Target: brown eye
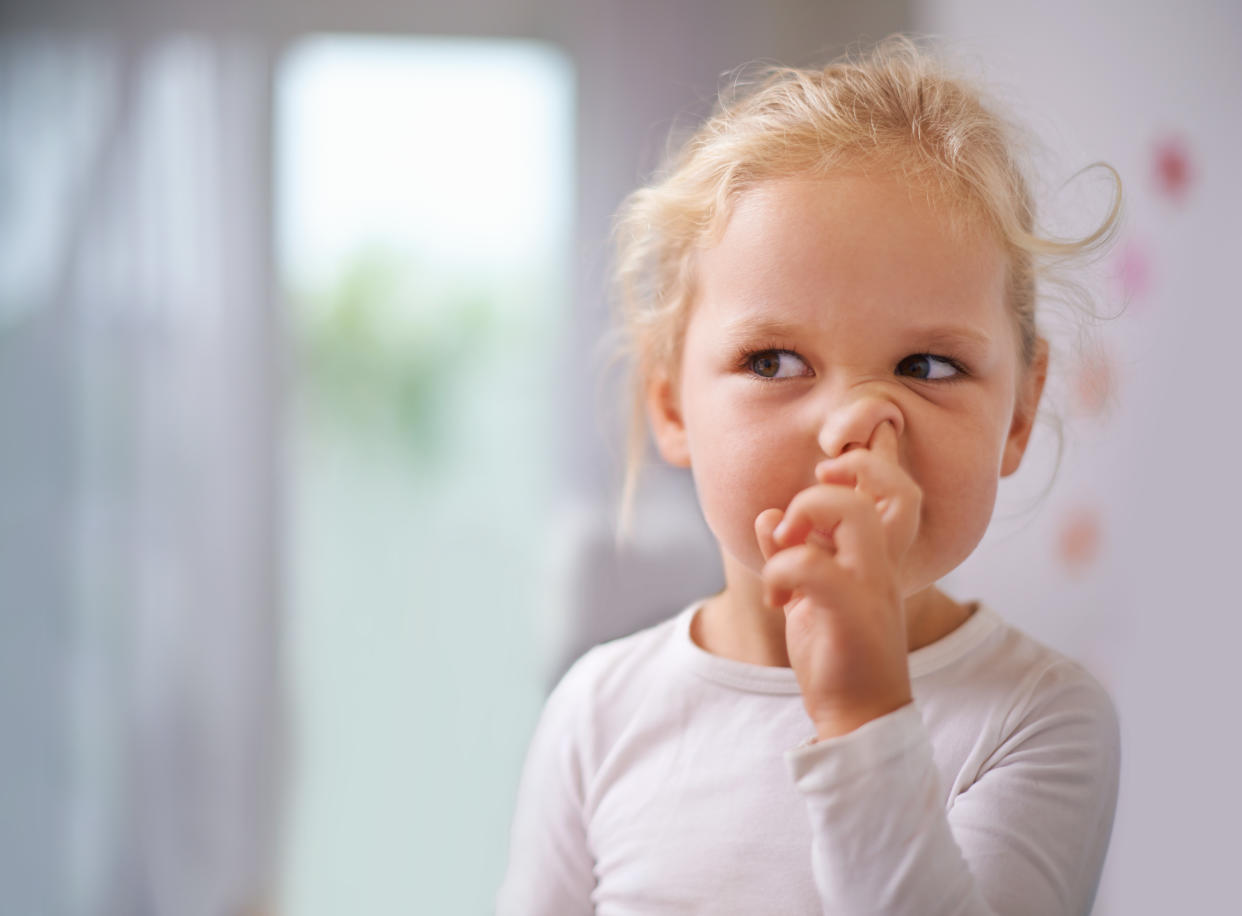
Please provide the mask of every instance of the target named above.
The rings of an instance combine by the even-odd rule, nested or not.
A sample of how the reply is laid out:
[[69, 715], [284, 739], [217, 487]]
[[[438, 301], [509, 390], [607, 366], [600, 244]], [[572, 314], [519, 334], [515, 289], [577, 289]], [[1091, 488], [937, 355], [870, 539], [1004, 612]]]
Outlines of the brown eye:
[[807, 374], [808, 370], [802, 359], [792, 352], [784, 350], [767, 350], [752, 354], [748, 361], [748, 367], [756, 376], [767, 379], [776, 379], [793, 377]]
[[961, 373], [956, 363], [950, 359], [929, 354], [913, 354], [900, 361], [897, 367], [897, 374], [922, 380], [934, 380], [949, 379], [957, 376]]
[[926, 356], [920, 355], [915, 355], [904, 358], [898, 365], [898, 373], [916, 378], [927, 378], [930, 372], [930, 362]]
[[753, 357], [751, 363], [751, 368], [756, 374], [766, 378], [772, 378], [777, 376], [780, 366], [780, 355], [775, 353], [771, 353], [760, 354]]

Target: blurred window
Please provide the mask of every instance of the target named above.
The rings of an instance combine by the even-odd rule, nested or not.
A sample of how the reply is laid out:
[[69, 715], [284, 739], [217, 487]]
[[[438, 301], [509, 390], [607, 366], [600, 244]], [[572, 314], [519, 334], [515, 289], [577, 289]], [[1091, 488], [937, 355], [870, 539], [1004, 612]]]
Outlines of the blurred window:
[[503, 867], [518, 773], [541, 698], [539, 632], [545, 526], [553, 487], [554, 387], [577, 382], [558, 376], [554, 362], [566, 316], [573, 167], [573, 73], [563, 53], [528, 42], [318, 36], [295, 45], [276, 69], [276, 228], [292, 370], [286, 492], [287, 589], [286, 660], [292, 713], [281, 911], [291, 914], [489, 912]]

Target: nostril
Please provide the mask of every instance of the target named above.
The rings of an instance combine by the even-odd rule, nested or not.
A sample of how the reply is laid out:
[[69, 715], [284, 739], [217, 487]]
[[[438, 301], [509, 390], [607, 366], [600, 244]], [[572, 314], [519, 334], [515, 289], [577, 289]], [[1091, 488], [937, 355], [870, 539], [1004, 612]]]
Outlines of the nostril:
[[895, 415], [888, 417], [883, 421], [891, 425], [893, 431], [899, 438], [904, 430], [904, 421], [899, 414], [895, 414]]
[[889, 422], [900, 438], [904, 425], [903, 418], [896, 404], [886, 397], [874, 395], [862, 395], [854, 398], [849, 402], [832, 406], [823, 419], [823, 424], [818, 433], [818, 440], [824, 454], [829, 458], [837, 458], [856, 448], [866, 449], [870, 447], [878, 428]]

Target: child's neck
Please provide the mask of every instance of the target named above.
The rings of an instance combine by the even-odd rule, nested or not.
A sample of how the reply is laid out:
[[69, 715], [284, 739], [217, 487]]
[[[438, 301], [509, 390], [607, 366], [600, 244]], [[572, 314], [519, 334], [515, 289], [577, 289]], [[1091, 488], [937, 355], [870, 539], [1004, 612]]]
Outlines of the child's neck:
[[[730, 659], [763, 666], [790, 667], [785, 638], [785, 621], [783, 613], [765, 606], [757, 579], [749, 583], [733, 582], [719, 594], [707, 600], [692, 621], [691, 636], [695, 643], [709, 653]], [[930, 586], [906, 598], [907, 648], [911, 652], [937, 641], [952, 632], [970, 616], [976, 606], [960, 604], [934, 586]]]

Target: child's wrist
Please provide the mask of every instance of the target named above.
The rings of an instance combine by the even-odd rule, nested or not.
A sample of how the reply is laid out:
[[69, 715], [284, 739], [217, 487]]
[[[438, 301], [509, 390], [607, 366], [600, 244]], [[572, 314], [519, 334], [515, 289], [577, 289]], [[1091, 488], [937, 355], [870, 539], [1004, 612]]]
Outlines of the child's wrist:
[[839, 710], [827, 715], [816, 718], [814, 722], [817, 736], [816, 743], [840, 737], [853, 731], [869, 722], [890, 714], [902, 708], [912, 702], [912, 697], [907, 697], [898, 701], [862, 706]]

